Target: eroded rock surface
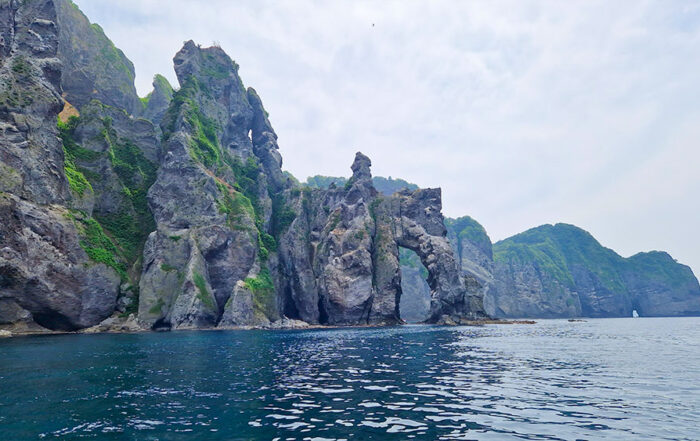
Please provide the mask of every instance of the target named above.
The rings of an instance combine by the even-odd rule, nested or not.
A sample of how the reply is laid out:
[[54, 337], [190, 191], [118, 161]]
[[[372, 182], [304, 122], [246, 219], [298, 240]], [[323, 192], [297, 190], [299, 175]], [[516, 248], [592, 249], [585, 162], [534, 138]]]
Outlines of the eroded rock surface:
[[[286, 288], [301, 319], [312, 323], [347, 324], [388, 324], [401, 322], [399, 307], [401, 292], [401, 275], [399, 261], [399, 246], [415, 251], [429, 272], [428, 281], [431, 291], [430, 321], [438, 321], [443, 315], [452, 316], [458, 321], [465, 317], [479, 318], [485, 316], [478, 292], [469, 292], [466, 288], [447, 238], [442, 216], [440, 189], [403, 191], [390, 196], [379, 194], [373, 186], [370, 168], [371, 162], [364, 154], [358, 153], [352, 166], [353, 174], [343, 188], [309, 189], [304, 192], [302, 209], [283, 239], [280, 259], [290, 270], [286, 279], [290, 281]], [[300, 256], [297, 251], [305, 248], [299, 243], [309, 236], [311, 246], [308, 253]]]
[[272, 196], [283, 198], [288, 181], [281, 173], [281, 158], [277, 150], [276, 138], [259, 99], [252, 89], [246, 90], [238, 75], [238, 66], [219, 48], [202, 48], [189, 41], [174, 58], [175, 68], [181, 87], [174, 96], [162, 122], [163, 138], [163, 153], [156, 181], [149, 191], [149, 204], [156, 220], [157, 230], [150, 235], [145, 248], [143, 276], [141, 280], [139, 318], [148, 325], [187, 328], [261, 324], [279, 319], [276, 292], [270, 268], [274, 270], [276, 241], [271, 234], [273, 211], [284, 207], [273, 207]]
[[140, 112], [142, 105], [136, 92], [134, 84], [135, 71], [132, 62], [107, 37], [99, 24], [91, 24], [89, 20], [71, 0], [55, 0], [51, 2], [56, 10], [56, 23], [60, 30], [58, 34], [58, 56], [63, 64], [63, 73], [61, 83], [64, 98], [79, 110], [94, 99], [108, 105], [118, 108], [135, 115]]
[[[459, 273], [459, 265], [445, 237], [439, 190], [412, 190], [384, 196], [374, 188], [369, 158], [358, 152], [351, 168], [354, 175], [341, 187], [309, 190], [283, 171], [276, 135], [257, 91], [243, 86], [236, 64], [218, 47], [204, 48], [188, 41], [173, 59], [180, 87], [175, 93], [163, 77], [155, 77], [153, 93], [141, 101], [135, 93], [133, 64], [68, 0], [33, 0], [0, 2], [0, 252], [0, 327], [44, 327], [55, 330], [166, 329], [226, 327], [300, 327], [301, 323], [350, 325], [400, 323], [401, 276], [398, 246], [413, 249], [427, 268], [432, 292], [430, 320], [483, 316], [481, 304]], [[381, 188], [394, 188], [401, 183], [388, 180]]]
[[87, 215], [69, 209], [76, 198], [75, 189], [67, 175], [75, 170], [65, 161], [63, 148], [56, 125], [57, 116], [63, 107], [60, 90], [62, 65], [57, 56], [60, 38], [56, 2], [47, 0], [38, 0], [30, 2], [4, 1], [0, 5], [0, 218], [0, 324], [32, 328], [32, 324], [59, 330], [74, 330], [99, 323], [114, 311], [121, 278], [115, 267], [104, 263], [102, 251], [108, 246], [101, 228]]

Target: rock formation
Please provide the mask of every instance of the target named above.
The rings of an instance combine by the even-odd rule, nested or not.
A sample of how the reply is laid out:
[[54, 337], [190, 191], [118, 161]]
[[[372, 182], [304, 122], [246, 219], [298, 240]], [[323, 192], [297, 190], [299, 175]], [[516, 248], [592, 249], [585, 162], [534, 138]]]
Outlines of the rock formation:
[[162, 122], [163, 152], [157, 179], [149, 191], [149, 202], [158, 228], [146, 241], [140, 287], [139, 318], [149, 327], [188, 328], [268, 325], [284, 317], [312, 323], [342, 325], [399, 323], [400, 272], [398, 262], [398, 245], [415, 249], [428, 266], [434, 299], [431, 318], [434, 322], [447, 314], [453, 321], [484, 316], [478, 297], [466, 292], [447, 241], [442, 216], [439, 190], [420, 190], [390, 197], [381, 196], [373, 186], [369, 158], [358, 153], [352, 166], [353, 176], [344, 186], [321, 190], [302, 189], [283, 173], [275, 135], [260, 99], [252, 88], [244, 89], [236, 66], [220, 48], [202, 48], [189, 41], [173, 60], [180, 85]]
[[[629, 315], [631, 307], [646, 315], [699, 314], [697, 282], [688, 268], [677, 264], [665, 253], [641, 254], [625, 260], [580, 235], [572, 242], [570, 229], [557, 226], [515, 237], [492, 246], [484, 229], [470, 218], [444, 221], [440, 189], [421, 189], [402, 180], [372, 178], [370, 158], [357, 152], [349, 179], [313, 177], [314, 185], [302, 185], [283, 170], [276, 134], [256, 90], [244, 87], [236, 63], [218, 47], [203, 48], [189, 40], [173, 59], [180, 88], [175, 92], [162, 75], [154, 77], [154, 90], [143, 100], [135, 94], [133, 65], [70, 0], [0, 1], [0, 327], [20, 331], [41, 330], [172, 329], [268, 326], [401, 324], [401, 298], [408, 283], [404, 276], [427, 278], [412, 287], [426, 290], [423, 300], [411, 293], [423, 319], [433, 323], [457, 323], [486, 317], [482, 297], [490, 311], [503, 316]], [[401, 269], [410, 249], [412, 268]]]
[[[483, 227], [468, 216], [457, 219], [446, 219], [448, 236], [458, 258], [464, 278], [483, 293], [484, 309], [493, 317], [518, 318], [623, 317], [630, 317], [635, 309], [641, 316], [679, 316], [700, 314], [700, 286], [690, 268], [675, 261], [666, 253], [657, 251], [638, 254], [626, 259], [603, 247], [588, 233], [572, 225], [561, 224], [541, 226], [492, 245]], [[409, 288], [412, 298], [429, 299], [429, 290], [418, 281]], [[406, 261], [402, 270], [406, 273], [416, 272], [415, 262]], [[415, 306], [405, 314], [412, 315], [420, 306]]]
[[[121, 109], [129, 114], [138, 115], [142, 106], [134, 85], [135, 72], [133, 64], [107, 37], [99, 25], [90, 23], [88, 19], [71, 0], [56, 0], [48, 2], [46, 8], [55, 9], [57, 27], [60, 31], [58, 35], [58, 57], [63, 63], [61, 79], [62, 93], [67, 102], [78, 108], [95, 99], [107, 105]], [[17, 4], [22, 2], [13, 1]]]
[[0, 3], [0, 160], [0, 325], [58, 330], [120, 328], [117, 318], [130, 315], [128, 329], [137, 321], [146, 328], [191, 328], [277, 325], [308, 323], [353, 325], [398, 323], [401, 288], [398, 246], [414, 249], [428, 268], [432, 293], [431, 320], [449, 317], [451, 321], [484, 316], [477, 296], [466, 291], [444, 232], [439, 190], [418, 190], [385, 197], [373, 188], [369, 158], [359, 153], [352, 166], [353, 176], [342, 188], [319, 190], [304, 188], [282, 171], [276, 136], [256, 90], [243, 87], [236, 64], [218, 47], [202, 48], [188, 41], [173, 59], [180, 87], [175, 93], [162, 76], [155, 76], [153, 93], [141, 101], [135, 93], [133, 65], [70, 0], [38, 0], [30, 2], [8, 1]]
[[172, 87], [166, 78], [158, 74], [154, 76], [153, 85], [154, 89], [142, 100], [143, 108], [140, 115], [153, 123], [159, 128], [162, 121], [173, 97], [174, 92]]
[[265, 125], [264, 111], [252, 89], [246, 90], [237, 74], [238, 66], [219, 48], [201, 48], [189, 41], [175, 57], [175, 69], [181, 86], [175, 95], [162, 123], [163, 137], [163, 155], [157, 178], [148, 195], [157, 228], [149, 237], [145, 247], [143, 274], [140, 285], [139, 318], [148, 325], [181, 328], [215, 327], [223, 318], [223, 325], [255, 325], [279, 318], [269, 268], [270, 249], [274, 240], [267, 232], [272, 214], [271, 194], [284, 191], [286, 183], [280, 176], [281, 163], [273, 131]]
[[602, 247], [589, 233], [572, 225], [558, 224], [538, 227], [494, 244], [495, 268], [492, 287], [488, 290], [486, 304], [493, 304], [493, 314], [506, 317], [630, 317], [633, 309], [643, 316], [676, 316], [700, 314], [700, 285], [688, 266], [679, 264], [666, 253], [660, 252], [641, 253], [626, 259], [609, 249]]
[[57, 9], [51, 0], [29, 2], [7, 1], [0, 3], [0, 220], [0, 324], [31, 328], [37, 324], [50, 329], [73, 330], [93, 325], [108, 317], [115, 310], [120, 281], [119, 273], [105, 261], [105, 248], [113, 245], [96, 222], [85, 213], [71, 210], [73, 204], [80, 204], [81, 194], [87, 192], [89, 185], [64, 153], [55, 120], [64, 105], [61, 96], [61, 63], [57, 56], [60, 38]]

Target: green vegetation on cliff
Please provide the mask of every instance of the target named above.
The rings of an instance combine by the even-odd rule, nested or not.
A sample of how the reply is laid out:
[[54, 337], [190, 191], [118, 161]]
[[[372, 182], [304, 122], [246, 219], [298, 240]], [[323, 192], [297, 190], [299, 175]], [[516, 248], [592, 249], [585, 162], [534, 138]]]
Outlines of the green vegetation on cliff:
[[278, 240], [283, 233], [287, 230], [296, 217], [296, 213], [290, 206], [286, 204], [285, 199], [282, 194], [271, 194], [272, 203], [271, 232], [274, 239]]
[[445, 226], [450, 230], [454, 231], [458, 242], [457, 246], [459, 251], [461, 248], [461, 241], [465, 240], [471, 242], [489, 257], [492, 255], [492, 246], [491, 241], [486, 231], [482, 225], [469, 216], [464, 216], [456, 219], [445, 218]]
[[604, 247], [589, 233], [575, 226], [561, 223], [554, 225], [544, 225], [524, 232], [494, 244], [494, 261], [506, 263], [515, 262], [523, 264], [532, 264], [568, 287], [575, 287], [574, 272], [578, 269], [590, 272], [603, 287], [614, 293], [622, 293], [628, 291], [627, 275], [633, 274], [640, 277], [656, 279], [672, 286], [678, 286], [687, 282], [689, 268], [680, 265], [667, 254], [661, 252], [641, 253], [626, 259], [609, 249]]
[[203, 276], [203, 275], [197, 272], [194, 272], [193, 277], [193, 282], [197, 288], [198, 292], [196, 297], [206, 306], [211, 309], [214, 309], [216, 306], [212, 297], [206, 285], [206, 281]]
[[123, 282], [128, 279], [126, 272], [126, 266], [122, 255], [112, 239], [107, 235], [98, 221], [93, 218], [88, 217], [84, 212], [73, 211], [69, 216], [73, 221], [77, 228], [81, 238], [80, 245], [92, 261], [102, 263], [114, 269], [120, 276]]
[[64, 158], [64, 171], [70, 187], [73, 192], [82, 197], [87, 189], [93, 190], [90, 184], [84, 174], [75, 163], [75, 159], [93, 158], [92, 152], [82, 148], [75, 142], [73, 135], [75, 129], [80, 119], [72, 115], [66, 123], [59, 120], [57, 123], [59, 134], [63, 144]]
[[153, 81], [154, 85], [164, 91], [168, 95], [172, 97], [172, 95], [174, 92], [173, 88], [169, 81], [163, 75], [159, 74], [155, 74]]
[[[180, 114], [190, 127], [189, 151], [191, 158], [202, 165], [215, 177], [220, 196], [216, 203], [220, 213], [226, 214], [229, 227], [233, 229], [247, 228], [241, 216], [249, 216], [255, 223], [260, 260], [265, 263], [270, 252], [277, 249], [277, 238], [292, 222], [294, 214], [282, 199], [273, 197], [271, 225], [270, 232], [266, 230], [264, 223], [264, 211], [260, 198], [261, 179], [262, 169], [258, 159], [253, 156], [248, 157], [245, 161], [224, 151], [219, 142], [220, 129], [216, 122], [201, 111], [197, 100], [209, 100], [211, 96], [205, 86], [193, 76], [189, 76], [179, 90], [174, 93], [172, 102], [163, 120], [164, 140], [173, 135]], [[207, 65], [216, 66], [213, 61]], [[232, 175], [233, 181], [229, 182]]]
[[657, 282], [667, 283], [674, 288], [679, 288], [686, 284], [688, 280], [693, 278], [694, 276], [690, 268], [684, 265], [681, 265], [666, 252], [656, 251], [637, 253], [626, 259], [630, 266], [652, 281]]
[[58, 57], [63, 63], [63, 73], [61, 82], [63, 87], [64, 98], [80, 110], [93, 99], [97, 99], [107, 104], [112, 105], [133, 113], [139, 110], [140, 104], [134, 84], [135, 73], [134, 66], [121, 50], [117, 48], [105, 34], [100, 25], [91, 22], [72, 1], [56, 1], [57, 25], [62, 30], [59, 34]]
[[[121, 186], [120, 200], [114, 210], [106, 212], [95, 211], [93, 220], [106, 230], [114, 240], [124, 261], [130, 265], [140, 258], [147, 235], [156, 228], [147, 203], [147, 191], [156, 179], [156, 165], [147, 159], [143, 153], [132, 140], [119, 137], [109, 116], [101, 116], [100, 111], [108, 107], [94, 100], [82, 117], [71, 116], [66, 123], [58, 121], [59, 134], [62, 140], [65, 154], [65, 172], [72, 191], [81, 196], [89, 188], [92, 193], [94, 188], [104, 188], [106, 176], [90, 170], [90, 166], [99, 168], [107, 161], [118, 178], [118, 185]], [[97, 123], [103, 125], [100, 133], [105, 151], [95, 151], [84, 148], [76, 141], [75, 134], [77, 127], [82, 123], [89, 124]]]
[[253, 295], [253, 302], [255, 310], [263, 314], [269, 319], [275, 319], [277, 316], [277, 312], [275, 292], [275, 287], [269, 271], [264, 265], [259, 274], [254, 278], [246, 278], [244, 282], [246, 287]]
[[516, 262], [522, 264], [532, 263], [540, 270], [549, 274], [565, 286], [573, 287], [574, 282], [568, 268], [565, 256], [554, 238], [539, 229], [544, 227], [540, 227], [519, 234], [503, 241], [494, 244], [494, 262]]

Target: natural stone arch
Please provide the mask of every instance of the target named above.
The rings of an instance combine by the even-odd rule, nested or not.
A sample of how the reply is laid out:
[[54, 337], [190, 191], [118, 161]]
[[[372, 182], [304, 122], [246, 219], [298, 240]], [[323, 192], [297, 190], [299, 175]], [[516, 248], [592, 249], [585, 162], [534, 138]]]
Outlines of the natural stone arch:
[[401, 292], [398, 304], [400, 319], [406, 323], [423, 323], [428, 319], [430, 310], [431, 290], [427, 282], [428, 272], [420, 260], [417, 254], [408, 248], [400, 247], [399, 250], [400, 280]]
[[428, 189], [398, 192], [390, 196], [379, 194], [372, 183], [370, 158], [358, 152], [352, 166], [353, 175], [343, 187], [330, 186], [326, 189], [308, 189], [297, 204], [297, 216], [280, 243], [279, 258], [284, 277], [280, 278], [284, 304], [292, 302], [300, 318], [308, 322], [334, 325], [381, 324], [402, 323], [399, 307], [402, 293], [399, 246], [416, 252], [428, 272], [428, 282], [431, 292], [431, 307], [428, 322], [455, 322], [486, 317], [478, 289], [467, 289], [461, 275], [459, 265], [447, 237], [441, 210], [441, 189]]
[[446, 236], [446, 230], [441, 212], [441, 189], [421, 189], [414, 191], [403, 191], [391, 197], [396, 201], [392, 204], [395, 208], [395, 240], [397, 245], [414, 251], [428, 271], [428, 281], [431, 291], [431, 304], [428, 322], [437, 322], [444, 316], [450, 316], [457, 319], [466, 318], [476, 319], [485, 317], [482, 299], [478, 293], [468, 291], [464, 283], [457, 260]]

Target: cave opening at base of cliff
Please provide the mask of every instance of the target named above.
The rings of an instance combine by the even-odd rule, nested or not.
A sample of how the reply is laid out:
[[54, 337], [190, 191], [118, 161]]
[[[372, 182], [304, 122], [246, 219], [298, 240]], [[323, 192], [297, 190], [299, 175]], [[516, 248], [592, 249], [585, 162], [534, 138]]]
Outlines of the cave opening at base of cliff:
[[284, 316], [290, 319], [301, 320], [301, 317], [295, 302], [292, 296], [292, 290], [289, 286], [285, 289], [284, 302]]
[[419, 323], [428, 319], [430, 308], [431, 291], [427, 281], [428, 275], [428, 271], [422, 263], [420, 257], [413, 251], [407, 248], [399, 247], [399, 257], [401, 269], [401, 288], [402, 294], [398, 300], [399, 312], [401, 318], [408, 323]]
[[164, 318], [160, 318], [153, 324], [151, 329], [154, 331], [170, 331], [172, 327], [171, 323]]
[[324, 303], [322, 298], [319, 298], [318, 302], [319, 318], [319, 324], [323, 325], [327, 325], [329, 320], [329, 317]]
[[56, 331], [76, 331], [82, 328], [75, 324], [66, 316], [55, 311], [34, 312], [32, 316], [36, 323], [45, 328]]

